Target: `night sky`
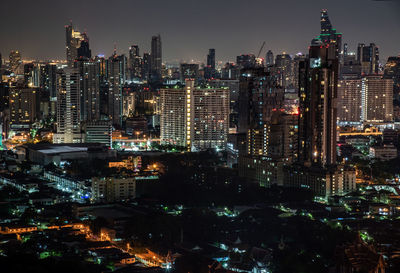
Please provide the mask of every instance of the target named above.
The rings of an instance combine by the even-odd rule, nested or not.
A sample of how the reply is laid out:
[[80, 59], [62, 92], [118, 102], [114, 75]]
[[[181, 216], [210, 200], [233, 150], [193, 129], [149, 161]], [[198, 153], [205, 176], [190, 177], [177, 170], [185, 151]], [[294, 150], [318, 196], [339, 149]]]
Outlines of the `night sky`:
[[194, 60], [203, 62], [209, 48], [216, 48], [217, 61], [235, 60], [235, 56], [244, 53], [257, 53], [263, 41], [267, 43], [266, 49], [272, 49], [274, 54], [285, 51], [291, 54], [305, 51], [312, 38], [318, 35], [320, 27], [319, 18], [321, 8], [327, 8], [333, 26], [343, 33], [344, 42], [349, 43], [351, 51], [355, 51], [358, 42], [368, 43], [373, 42], [380, 46], [381, 59], [400, 54], [400, 1], [344, 0], [281, 0], [277, 1], [261, 0], [149, 0], [143, 1], [131, 0], [2, 0], [0, 6], [0, 51], [5, 59], [11, 49], [21, 50], [23, 58], [65, 59], [65, 32], [64, 27], [71, 19], [78, 30], [82, 31], [86, 30], [90, 38], [90, 44], [93, 54], [111, 55], [115, 42], [119, 53], [126, 53], [130, 44], [138, 44], [142, 52], [150, 50], [151, 35], [161, 34], [163, 45], [163, 61], [174, 62]]

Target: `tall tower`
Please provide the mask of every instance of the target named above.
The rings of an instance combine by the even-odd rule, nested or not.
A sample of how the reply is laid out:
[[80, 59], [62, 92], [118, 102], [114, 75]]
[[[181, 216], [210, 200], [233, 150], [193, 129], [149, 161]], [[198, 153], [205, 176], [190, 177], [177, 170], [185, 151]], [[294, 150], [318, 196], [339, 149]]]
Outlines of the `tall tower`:
[[205, 75], [204, 75], [206, 79], [216, 78], [215, 77], [215, 49], [209, 49], [209, 53], [207, 56], [207, 65], [205, 68]]
[[77, 60], [77, 66], [79, 70], [80, 76], [80, 95], [81, 117], [81, 121], [96, 120], [100, 120], [100, 62], [97, 60]]
[[[336, 164], [336, 133], [337, 111], [336, 107], [338, 76], [338, 59], [335, 48], [328, 45], [324, 45], [319, 41], [311, 45], [309, 52], [309, 57], [299, 63], [299, 92], [300, 104], [299, 127], [299, 161], [307, 166], [331, 166]], [[331, 25], [328, 20], [327, 26]]]
[[140, 57], [138, 45], [133, 45], [129, 48], [128, 67], [129, 71], [129, 75], [131, 80], [138, 79], [142, 78], [142, 58]]
[[122, 125], [122, 92], [123, 86], [126, 81], [126, 67], [127, 63], [125, 55], [117, 55], [115, 52], [107, 61], [107, 68], [108, 90], [108, 114], [113, 124]]
[[266, 64], [267, 68], [269, 66], [273, 66], [274, 64], [274, 56], [272, 51], [271, 50], [268, 50], [267, 54], [266, 52]]
[[342, 47], [342, 33], [338, 33], [335, 28], [333, 28], [328, 15], [328, 11], [324, 8], [321, 12], [321, 17], [320, 21], [321, 27], [321, 32], [317, 39], [318, 39], [323, 42], [322, 43], [326, 45], [328, 44], [331, 46], [335, 46], [336, 50], [336, 56], [339, 57], [341, 53]]
[[78, 49], [81, 45], [81, 41], [85, 40], [84, 39], [81, 34], [80, 32], [75, 31], [71, 22], [70, 24], [65, 26], [66, 34], [66, 56], [68, 67], [72, 68], [74, 65], [75, 60], [78, 58]]
[[160, 34], [152, 37], [151, 46], [151, 77], [152, 81], [160, 81], [162, 77], [161, 71], [162, 69], [162, 47]]
[[82, 138], [80, 124], [80, 77], [78, 69], [67, 68], [57, 74], [57, 132], [54, 136], [53, 143], [78, 143], [82, 142]]

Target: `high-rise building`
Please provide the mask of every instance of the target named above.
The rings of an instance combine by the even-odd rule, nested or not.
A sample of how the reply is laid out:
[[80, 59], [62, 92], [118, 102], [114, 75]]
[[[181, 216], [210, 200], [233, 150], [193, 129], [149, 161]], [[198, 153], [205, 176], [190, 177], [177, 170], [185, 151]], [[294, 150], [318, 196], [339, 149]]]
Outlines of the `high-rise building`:
[[284, 89], [278, 86], [277, 85], [273, 77], [262, 67], [258, 68], [246, 69], [241, 70], [241, 74], [239, 82], [239, 109], [238, 132], [241, 133], [247, 133], [250, 128], [255, 129], [263, 128], [264, 124], [269, 121], [272, 115], [272, 109], [281, 107], [284, 97]]
[[107, 68], [108, 90], [108, 115], [113, 124], [122, 125], [122, 90], [124, 85], [126, 81], [126, 66], [127, 64], [125, 55], [117, 55], [115, 52], [107, 61]]
[[267, 67], [269, 66], [273, 66], [274, 64], [274, 55], [272, 51], [270, 50], [268, 50], [268, 53], [267, 51], [266, 56], [265, 63]]
[[173, 88], [164, 88], [160, 90], [161, 115], [160, 120], [160, 126], [161, 142], [175, 145], [185, 147], [186, 145], [186, 132], [185, 127], [186, 115], [186, 98], [185, 94], [184, 89], [177, 87]]
[[53, 143], [78, 143], [82, 142], [80, 115], [80, 75], [78, 69], [69, 68], [65, 68], [57, 74], [57, 132], [53, 138]]
[[223, 150], [226, 149], [227, 138], [229, 130], [229, 88], [195, 88], [193, 80], [186, 80], [186, 84], [185, 88], [177, 88], [161, 89], [161, 119], [160, 123], [161, 137], [161, 142], [186, 147], [193, 151], [209, 149]]
[[91, 51], [89, 47], [89, 39], [86, 33], [83, 33], [81, 36], [80, 46], [81, 47], [77, 48], [77, 59], [80, 60], [87, 60], [91, 59], [92, 55], [91, 56]]
[[129, 49], [128, 65], [130, 80], [136, 80], [142, 78], [142, 58], [140, 57], [138, 45], [132, 45]]
[[[298, 158], [297, 162], [293, 166], [284, 166], [284, 186], [308, 188], [312, 190], [315, 194], [323, 196], [339, 195], [344, 194], [355, 189], [355, 170], [337, 164], [336, 159], [337, 115], [337, 105], [336, 107], [338, 81], [339, 59], [337, 52], [337, 48], [318, 40], [314, 40], [310, 48], [308, 58], [300, 62], [299, 66], [300, 70], [299, 75], [299, 96], [300, 100], [299, 115]], [[325, 27], [329, 28], [330, 23]]]
[[254, 68], [257, 66], [256, 59], [255, 55], [251, 54], [243, 54], [239, 56], [237, 56], [236, 62], [240, 69], [247, 69]]
[[39, 94], [38, 89], [34, 88], [11, 88], [9, 92], [9, 98], [10, 120], [10, 129], [20, 124], [31, 124], [37, 120], [39, 113]]
[[300, 101], [299, 136], [299, 161], [308, 166], [314, 165], [323, 166], [336, 165], [336, 133], [337, 111], [336, 107], [338, 76], [338, 59], [335, 48], [328, 45], [323, 45], [320, 41], [311, 45], [308, 58], [304, 61], [300, 62], [299, 93]]
[[368, 122], [393, 122], [393, 79], [385, 79], [378, 75], [378, 76], [371, 75], [369, 76], [365, 76], [362, 80], [362, 103], [361, 112], [362, 120]]
[[288, 54], [284, 53], [282, 54], [276, 55], [274, 73], [275, 76], [279, 85], [285, 88], [289, 88], [293, 87], [294, 81], [293, 64], [291, 56]]
[[240, 70], [239, 66], [234, 63], [228, 62], [227, 62], [222, 69], [222, 71], [221, 78], [226, 80], [227, 79], [231, 80], [235, 80], [239, 79], [240, 74]]
[[357, 55], [357, 59], [361, 66], [361, 73], [364, 74], [377, 74], [379, 71], [379, 49], [374, 43], [370, 43], [369, 47], [364, 44], [360, 43], [359, 45], [358, 43]]
[[216, 73], [215, 58], [215, 49], [209, 49], [209, 53], [207, 56], [207, 64], [204, 68], [204, 78], [207, 79], [211, 79], [216, 77]]
[[[394, 86], [393, 89], [394, 103], [396, 108], [400, 108], [400, 56], [396, 56], [398, 57], [389, 57], [385, 66], [384, 73], [384, 78], [391, 79], [393, 79]], [[395, 120], [400, 120], [400, 113], [399, 111], [399, 115], [395, 116]]]
[[14, 50], [10, 52], [9, 59], [9, 64], [10, 70], [16, 74], [17, 74], [20, 72], [22, 65], [22, 60], [20, 52], [18, 51], [19, 50], [15, 51]]
[[338, 87], [338, 121], [342, 123], [357, 123], [361, 122], [361, 117], [362, 99], [361, 101], [362, 95], [362, 80], [356, 77], [356, 78], [345, 79], [339, 80]]
[[70, 24], [65, 26], [66, 32], [66, 55], [67, 63], [70, 68], [74, 67], [74, 63], [78, 58], [78, 49], [81, 45], [81, 41], [85, 40], [84, 39], [84, 38], [80, 32], [74, 30], [72, 23], [72, 22]]
[[151, 46], [151, 80], [154, 81], [161, 81], [162, 77], [162, 48], [161, 38], [160, 35], [158, 35], [152, 37]]
[[321, 27], [321, 32], [317, 39], [321, 41], [325, 45], [329, 44], [330, 46], [334, 46], [336, 51], [336, 57], [338, 57], [339, 59], [342, 49], [342, 33], [338, 33], [335, 28], [333, 28], [329, 18], [328, 13], [326, 9], [321, 10], [321, 17], [320, 21]]
[[49, 63], [48, 64], [42, 65], [40, 68], [41, 73], [40, 78], [40, 86], [44, 92], [48, 94], [50, 98], [51, 101], [55, 101], [57, 96], [56, 77], [57, 70], [57, 66], [55, 64]]
[[95, 60], [85, 59], [81, 59], [76, 62], [77, 69], [79, 69], [80, 77], [80, 112], [81, 116], [80, 117], [81, 121], [94, 120], [100, 120], [100, 63]]
[[151, 65], [151, 55], [148, 53], [144, 53], [143, 56], [142, 64], [142, 68], [141, 75], [142, 79], [148, 81], [150, 79]]

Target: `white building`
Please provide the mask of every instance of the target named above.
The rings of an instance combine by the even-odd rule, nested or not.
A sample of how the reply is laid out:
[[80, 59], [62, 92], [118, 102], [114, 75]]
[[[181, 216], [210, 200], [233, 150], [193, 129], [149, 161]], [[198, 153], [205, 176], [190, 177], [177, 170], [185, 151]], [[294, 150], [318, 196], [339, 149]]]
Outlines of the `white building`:
[[210, 149], [214, 149], [221, 150], [226, 149], [227, 137], [229, 130], [229, 88], [194, 88], [194, 80], [186, 80], [186, 86], [182, 89], [161, 89], [161, 119], [160, 123], [161, 135], [161, 143], [188, 147], [191, 151]]
[[57, 75], [57, 133], [53, 137], [53, 143], [82, 143], [82, 137], [80, 125], [80, 78], [79, 71], [76, 69], [67, 68]]

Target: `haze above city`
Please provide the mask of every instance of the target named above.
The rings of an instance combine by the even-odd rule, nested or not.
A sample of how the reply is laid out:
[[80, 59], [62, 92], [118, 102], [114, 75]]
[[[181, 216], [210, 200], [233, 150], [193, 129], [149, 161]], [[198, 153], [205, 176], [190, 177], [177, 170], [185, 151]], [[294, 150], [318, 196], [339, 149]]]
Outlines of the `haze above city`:
[[24, 59], [65, 59], [65, 33], [64, 26], [71, 20], [77, 29], [88, 33], [93, 54], [111, 55], [115, 44], [119, 53], [126, 53], [130, 44], [138, 44], [142, 52], [150, 52], [151, 35], [160, 34], [163, 42], [163, 62], [191, 61], [204, 62], [208, 48], [216, 48], [216, 59], [222, 61], [235, 60], [235, 56], [245, 53], [258, 53], [262, 43], [266, 41], [262, 58], [268, 48], [275, 53], [286, 52], [293, 54], [306, 51], [311, 39], [319, 34], [319, 11], [323, 8], [328, 8], [332, 23], [343, 36], [343, 42], [349, 43], [350, 51], [355, 51], [357, 44], [375, 42], [380, 48], [382, 62], [389, 56], [398, 56], [398, 52], [400, 20], [398, 14], [400, 10], [400, 1], [374, 1], [370, 0], [306, 1], [289, 0], [275, 1], [193, 1], [176, 0], [172, 1], [128, 1], [122, 0], [112, 1], [98, 0], [81, 1], [73, 0], [66, 2], [43, 0], [38, 1], [18, 0], [1, 3], [0, 30], [0, 50], [6, 58], [6, 53], [12, 50], [20, 50]]

